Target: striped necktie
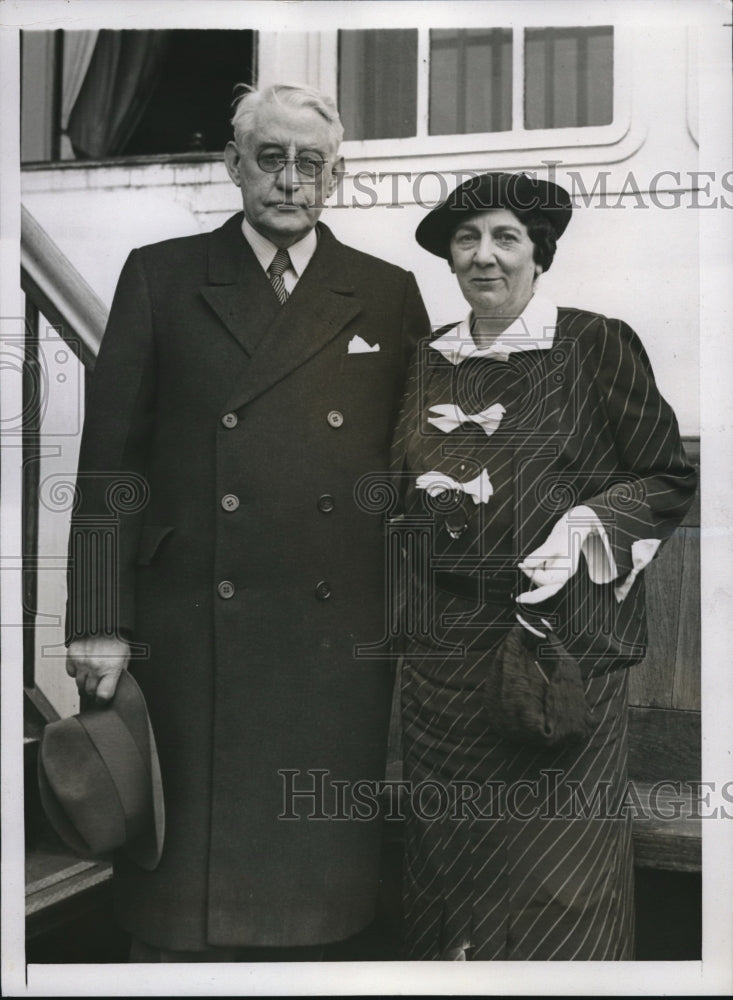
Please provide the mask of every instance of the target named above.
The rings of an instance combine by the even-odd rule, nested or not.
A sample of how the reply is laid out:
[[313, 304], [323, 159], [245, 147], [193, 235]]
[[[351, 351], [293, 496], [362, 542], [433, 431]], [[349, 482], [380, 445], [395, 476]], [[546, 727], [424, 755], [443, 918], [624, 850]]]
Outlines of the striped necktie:
[[291, 265], [291, 261], [287, 249], [278, 249], [269, 267], [268, 272], [272, 286], [281, 304], [284, 304], [288, 297], [288, 293], [285, 287], [282, 275]]

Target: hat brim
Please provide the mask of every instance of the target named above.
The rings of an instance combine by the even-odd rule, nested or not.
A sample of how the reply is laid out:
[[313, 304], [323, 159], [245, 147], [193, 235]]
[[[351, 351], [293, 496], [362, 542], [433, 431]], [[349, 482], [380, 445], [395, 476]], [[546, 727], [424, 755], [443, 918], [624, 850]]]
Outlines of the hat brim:
[[104, 852], [96, 850], [79, 834], [76, 828], [67, 815], [57, 796], [51, 783], [47, 776], [45, 762], [43, 758], [44, 747], [42, 743], [39, 749], [38, 762], [38, 786], [41, 803], [46, 816], [61, 839], [75, 854], [83, 858], [94, 859]]
[[153, 826], [139, 837], [126, 843], [123, 849], [133, 861], [147, 870], [155, 870], [162, 855], [165, 832], [165, 813], [161, 770], [152, 727], [148, 717], [149, 751], [149, 759], [152, 796]]
[[572, 214], [572, 202], [567, 191], [555, 183], [530, 177], [524, 174], [494, 172], [474, 176], [460, 184], [442, 203], [431, 210], [420, 222], [415, 233], [417, 241], [424, 249], [448, 260], [450, 239], [457, 226], [468, 217], [495, 209], [508, 209], [523, 222], [532, 217], [540, 216], [548, 220], [557, 239], [564, 233]]
[[[138, 865], [148, 870], [156, 868], [162, 854], [165, 831], [165, 813], [161, 773], [157, 749], [144, 698], [138, 685], [126, 670], [121, 674], [114, 697], [108, 706], [50, 724], [41, 743], [38, 760], [38, 783], [41, 802], [49, 820], [63, 841], [78, 855], [85, 858], [101, 857], [121, 847]], [[125, 818], [118, 804], [126, 796], [117, 794], [127, 776], [119, 774], [119, 743], [106, 720], [113, 721], [113, 714], [125, 729], [127, 738], [135, 742], [130, 751], [142, 760], [145, 769], [139, 781], [148, 785], [141, 793], [149, 796], [150, 806], [142, 820], [142, 830], [132, 839], [127, 839]], [[94, 787], [93, 801], [81, 803], [80, 799], [89, 794], [82, 783], [71, 791], [63, 785], [63, 771], [53, 757], [57, 747], [65, 745], [87, 765], [89, 783]], [[100, 816], [99, 825], [88, 839], [82, 836], [73, 819], [74, 811], [82, 807], [92, 810], [106, 802], [116, 816]], [[66, 792], [68, 809], [64, 807]]]

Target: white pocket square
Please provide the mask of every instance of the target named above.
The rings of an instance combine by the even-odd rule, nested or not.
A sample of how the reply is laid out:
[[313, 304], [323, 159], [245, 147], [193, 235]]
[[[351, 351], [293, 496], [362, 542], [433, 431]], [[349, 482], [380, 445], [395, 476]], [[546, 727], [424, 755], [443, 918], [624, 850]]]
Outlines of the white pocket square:
[[347, 352], [350, 354], [363, 353], [380, 352], [380, 345], [377, 343], [371, 346], [362, 338], [358, 335], [355, 335], [349, 342]]

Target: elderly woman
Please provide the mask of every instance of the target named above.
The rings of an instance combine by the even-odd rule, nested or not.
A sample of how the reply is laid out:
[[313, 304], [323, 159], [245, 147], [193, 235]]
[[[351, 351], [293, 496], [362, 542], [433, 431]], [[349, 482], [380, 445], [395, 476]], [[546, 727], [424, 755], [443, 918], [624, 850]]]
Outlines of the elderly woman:
[[421, 221], [415, 237], [423, 248], [447, 260], [471, 309], [466, 319], [441, 329], [418, 349], [396, 438], [394, 455], [404, 488], [404, 524], [423, 541], [407, 546], [411, 581], [405, 610], [408, 635], [402, 675], [403, 756], [412, 799], [406, 835], [405, 914], [408, 957], [416, 959], [628, 959], [633, 957], [633, 865], [629, 809], [626, 801], [627, 668], [644, 657], [646, 632], [642, 570], [680, 521], [692, 499], [697, 480], [682, 448], [675, 416], [655, 385], [650, 363], [636, 334], [623, 321], [554, 304], [535, 289], [571, 217], [570, 197], [561, 187], [525, 176], [491, 172], [465, 182]]

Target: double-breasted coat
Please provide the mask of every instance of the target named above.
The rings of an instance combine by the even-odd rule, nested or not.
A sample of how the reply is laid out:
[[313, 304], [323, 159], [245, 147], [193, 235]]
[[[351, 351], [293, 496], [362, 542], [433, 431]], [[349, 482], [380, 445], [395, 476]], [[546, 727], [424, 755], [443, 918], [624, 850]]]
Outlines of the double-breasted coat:
[[[392, 681], [388, 662], [355, 656], [356, 645], [379, 641], [385, 630], [383, 520], [358, 504], [355, 487], [362, 475], [385, 470], [409, 355], [430, 327], [413, 275], [343, 245], [319, 222], [317, 251], [283, 307], [242, 234], [240, 213], [211, 234], [182, 238], [133, 250], [122, 272], [90, 388], [82, 443], [69, 575], [68, 638], [103, 629], [133, 641], [131, 668], [146, 695], [161, 762], [166, 808], [166, 837], [160, 865], [148, 873], [122, 857], [115, 860], [115, 899], [119, 921], [140, 939], [158, 947], [190, 950], [212, 945], [301, 945], [343, 939], [369, 923], [375, 906], [380, 840], [379, 823], [349, 818], [348, 791], [356, 782], [382, 778]], [[116, 544], [95, 549], [95, 531], [111, 522]], [[356, 336], [377, 350], [352, 353], [348, 343]], [[333, 782], [342, 782], [347, 799], [338, 803]]]

